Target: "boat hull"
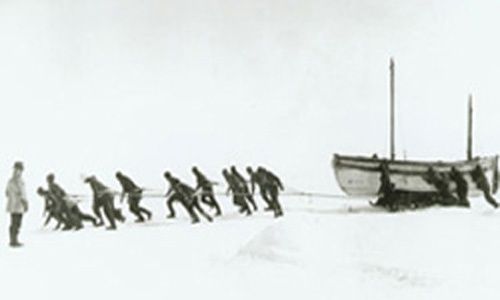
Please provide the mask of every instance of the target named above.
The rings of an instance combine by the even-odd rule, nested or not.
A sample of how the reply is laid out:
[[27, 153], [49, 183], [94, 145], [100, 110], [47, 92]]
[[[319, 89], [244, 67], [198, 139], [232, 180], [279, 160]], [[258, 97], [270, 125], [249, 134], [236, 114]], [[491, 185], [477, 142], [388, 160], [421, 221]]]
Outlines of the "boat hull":
[[[450, 172], [451, 168], [454, 167], [463, 174], [469, 185], [469, 196], [477, 196], [482, 194], [473, 181], [470, 173], [478, 164], [482, 167], [489, 181], [496, 187], [497, 172], [497, 166], [498, 156], [484, 157], [476, 158], [471, 160], [446, 162], [440, 161], [417, 161], [389, 160], [369, 157], [355, 156], [346, 156], [335, 154], [332, 163], [335, 174], [339, 186], [348, 196], [365, 196], [376, 197], [380, 186], [380, 165], [386, 161], [389, 170], [391, 182], [394, 183], [397, 190], [409, 192], [436, 192], [435, 187], [424, 180], [424, 176], [427, 171], [431, 167], [438, 172]], [[452, 191], [456, 188], [453, 182], [450, 187]]]

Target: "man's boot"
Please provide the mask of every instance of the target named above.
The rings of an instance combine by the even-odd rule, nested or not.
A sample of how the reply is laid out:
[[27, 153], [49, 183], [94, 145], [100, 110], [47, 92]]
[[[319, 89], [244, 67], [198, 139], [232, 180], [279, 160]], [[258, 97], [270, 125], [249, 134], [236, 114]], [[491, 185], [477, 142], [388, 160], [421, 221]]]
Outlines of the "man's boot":
[[10, 230], [10, 244], [8, 244], [12, 247], [21, 247], [22, 245], [18, 240], [18, 230], [15, 228], [11, 227]]

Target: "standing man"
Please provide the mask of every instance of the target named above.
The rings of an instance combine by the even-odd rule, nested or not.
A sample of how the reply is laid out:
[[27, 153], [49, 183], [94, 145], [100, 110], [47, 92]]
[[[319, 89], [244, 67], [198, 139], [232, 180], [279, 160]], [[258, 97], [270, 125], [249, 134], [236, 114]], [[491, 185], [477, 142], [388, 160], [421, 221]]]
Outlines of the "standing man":
[[196, 191], [201, 190], [201, 202], [205, 203], [211, 208], [216, 209], [216, 216], [221, 216], [221, 211], [220, 207], [215, 198], [213, 188], [214, 183], [208, 180], [206, 176], [200, 172], [196, 166], [191, 169], [197, 180]]
[[23, 214], [27, 212], [28, 208], [28, 204], [26, 196], [25, 186], [24, 182], [22, 178], [22, 174], [24, 169], [23, 163], [19, 161], [14, 163], [14, 167], [13, 174], [7, 185], [6, 191], [7, 203], [7, 211], [11, 217], [11, 223], [9, 228], [10, 244], [8, 244], [12, 247], [20, 247], [23, 245], [18, 241], [18, 236], [22, 222]]
[[137, 217], [136, 222], [141, 223], [145, 221], [145, 218], [141, 215], [144, 214], [149, 221], [152, 217], [152, 213], [148, 210], [140, 206], [140, 201], [142, 198], [142, 194], [143, 190], [136, 185], [130, 178], [124, 175], [120, 172], [116, 172], [116, 177], [122, 187], [122, 192], [120, 196], [120, 203], [122, 203], [126, 195], [128, 198], [129, 210]]

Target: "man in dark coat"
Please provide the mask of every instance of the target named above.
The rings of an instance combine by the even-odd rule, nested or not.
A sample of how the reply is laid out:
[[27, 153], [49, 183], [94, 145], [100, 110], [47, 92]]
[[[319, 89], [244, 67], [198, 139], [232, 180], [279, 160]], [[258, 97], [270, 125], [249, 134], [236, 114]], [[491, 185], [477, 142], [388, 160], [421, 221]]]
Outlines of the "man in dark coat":
[[75, 229], [78, 230], [82, 228], [83, 228], [83, 221], [87, 221], [91, 223], [95, 226], [97, 227], [98, 223], [97, 219], [92, 216], [81, 211], [79, 207], [77, 202], [72, 200], [68, 197], [65, 200], [65, 204], [68, 210], [69, 214], [69, 219], [72, 223]]
[[171, 175], [171, 173], [167, 171], [164, 174], [165, 179], [169, 182], [169, 189], [166, 194], [167, 200], [167, 206], [170, 213], [167, 218], [175, 218], [175, 212], [173, 208], [173, 203], [177, 201], [181, 203], [187, 211], [191, 218], [192, 224], [197, 223], [200, 221], [196, 211], [202, 215], [210, 222], [212, 222], [212, 218], [203, 210], [199, 203], [197, 195], [195, 194], [195, 190], [186, 184], [181, 182], [180, 180]]
[[222, 173], [228, 185], [227, 193], [231, 192], [233, 196], [233, 203], [239, 208], [239, 212], [247, 215], [251, 215], [251, 210], [248, 204], [245, 200], [245, 194], [246, 196], [245, 190], [240, 181], [232, 174], [225, 168]]
[[43, 226], [47, 226], [51, 219], [56, 220], [57, 224], [55, 230], [59, 229], [63, 224], [65, 228], [71, 228], [71, 225], [67, 219], [61, 208], [61, 205], [59, 201], [55, 199], [55, 198], [49, 191], [40, 187], [36, 190], [38, 195], [44, 198], [45, 203], [44, 204], [44, 214], [46, 214], [46, 218]]
[[235, 166], [231, 166], [230, 171], [231, 169], [231, 173], [236, 180], [240, 183], [242, 189], [242, 193], [245, 199], [251, 204], [254, 211], [256, 211], [257, 207], [252, 194], [249, 189], [247, 183], [246, 179], [238, 172]]
[[255, 193], [256, 185], [259, 189], [260, 195], [261, 197], [267, 205], [267, 207], [263, 210], [268, 211], [273, 210], [273, 205], [271, 200], [267, 194], [266, 191], [265, 187], [266, 183], [265, 175], [261, 172], [255, 172], [249, 165], [246, 169], [246, 170], [250, 177], [250, 184], [252, 196]]
[[283, 191], [284, 187], [279, 177], [274, 174], [270, 171], [262, 167], [258, 167], [257, 170], [258, 173], [263, 174], [261, 175], [264, 179], [264, 186], [265, 192], [271, 201], [274, 212], [274, 216], [277, 217], [283, 216], [283, 212], [280, 204], [278, 199], [280, 190]]
[[103, 224], [103, 218], [101, 212], [102, 209], [109, 223], [108, 230], [116, 230], [116, 224], [115, 219], [124, 222], [125, 220], [119, 209], [115, 209], [114, 202], [114, 195], [112, 191], [106, 186], [96, 179], [95, 175], [85, 178], [84, 182], [89, 184], [93, 192], [93, 211], [96, 216], [99, 220], [98, 226]]
[[450, 188], [450, 181], [446, 173], [439, 173], [435, 171], [433, 167], [429, 167], [426, 174], [425, 174], [424, 178], [428, 183], [433, 185], [439, 193], [439, 197], [437, 200], [438, 204], [445, 205], [445, 206], [452, 205], [457, 205], [460, 201], [451, 193]]
[[63, 188], [55, 182], [55, 175], [51, 173], [46, 178], [48, 186], [47, 195], [53, 199], [55, 205], [53, 210], [65, 221], [63, 230], [68, 230], [72, 228], [79, 230], [79, 229], [83, 228], [82, 222], [87, 221], [91, 222], [94, 226], [98, 226], [97, 220], [93, 217], [89, 215], [82, 212], [75, 201], [70, 200], [69, 196]]
[[144, 214], [149, 221], [152, 217], [152, 213], [148, 210], [140, 206], [140, 202], [142, 198], [142, 194], [143, 190], [136, 185], [130, 178], [124, 175], [120, 172], [116, 172], [116, 177], [122, 187], [122, 192], [120, 198], [120, 203], [123, 202], [124, 197], [127, 196], [128, 198], [129, 209], [137, 218], [136, 222], [144, 222], [145, 219], [142, 214]]
[[64, 200], [67, 196], [66, 192], [55, 182], [55, 174], [48, 174], [46, 178], [47, 183], [48, 187], [48, 192], [51, 196], [55, 202], [54, 210], [62, 216], [66, 220], [63, 224], [65, 225], [63, 230], [67, 230], [71, 229], [72, 225], [70, 221], [69, 215], [69, 211]]
[[375, 204], [377, 206], [381, 206], [392, 211], [398, 210], [398, 206], [399, 202], [397, 201], [397, 197], [395, 191], [395, 185], [391, 182], [390, 177], [389, 166], [388, 168], [387, 162], [383, 161], [379, 166], [380, 172], [380, 186], [378, 192], [378, 198]]
[[470, 205], [467, 195], [468, 197], [468, 184], [467, 182], [461, 173], [454, 167], [451, 168], [450, 176], [451, 180], [456, 184], [456, 190], [459, 201], [458, 205], [466, 207], [470, 207]]
[[192, 170], [196, 178], [197, 183], [196, 190], [201, 190], [201, 201], [210, 207], [216, 210], [216, 216], [221, 216], [221, 209], [215, 198], [213, 188], [214, 183], [208, 180], [206, 176], [199, 171], [197, 167], [193, 167]]
[[498, 204], [494, 197], [491, 194], [491, 190], [490, 185], [483, 170], [480, 165], [477, 165], [475, 169], [471, 172], [471, 176], [473, 180], [476, 184], [477, 188], [481, 190], [482, 191], [484, 196], [488, 203], [492, 205], [494, 208], [498, 208]]

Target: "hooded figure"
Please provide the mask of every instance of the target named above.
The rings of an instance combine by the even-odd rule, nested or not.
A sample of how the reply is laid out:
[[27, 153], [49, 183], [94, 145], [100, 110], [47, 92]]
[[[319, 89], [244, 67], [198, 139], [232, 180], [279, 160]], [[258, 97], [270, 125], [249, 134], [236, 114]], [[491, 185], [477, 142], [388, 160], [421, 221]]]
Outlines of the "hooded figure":
[[22, 178], [22, 174], [24, 169], [22, 162], [16, 162], [14, 165], [13, 175], [8, 182], [6, 189], [7, 205], [6, 209], [11, 217], [11, 221], [9, 229], [10, 245], [12, 247], [19, 247], [23, 245], [18, 241], [18, 235], [21, 227], [23, 214], [27, 212], [28, 208], [28, 204], [26, 195], [25, 186], [24, 182]]

